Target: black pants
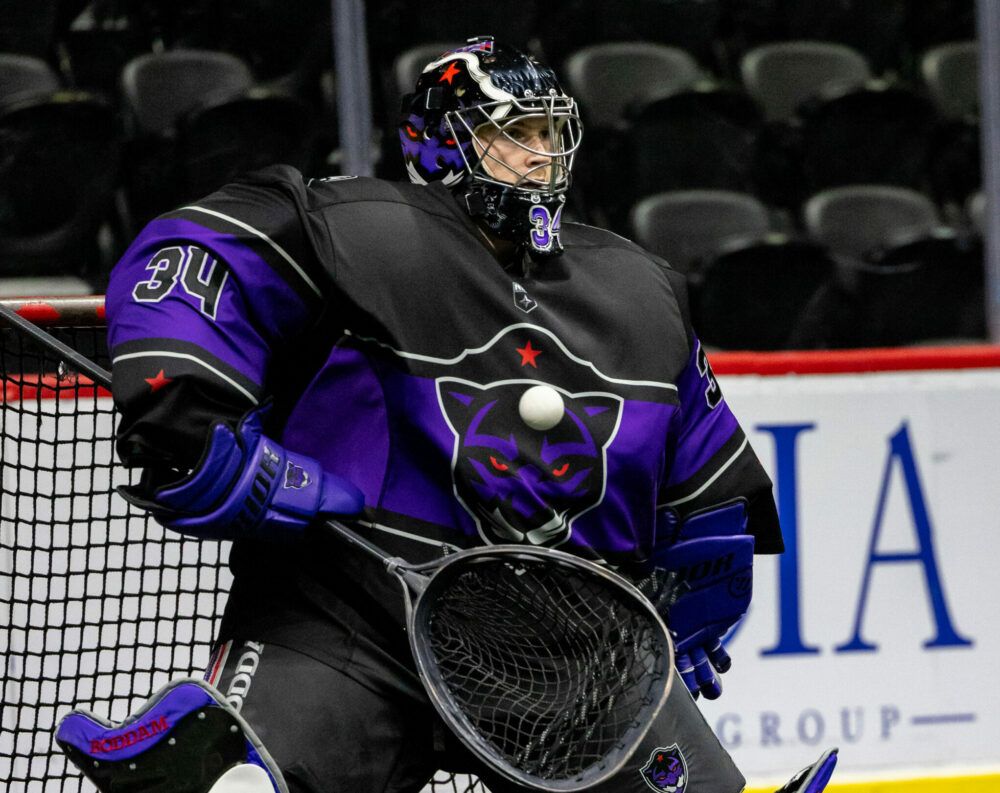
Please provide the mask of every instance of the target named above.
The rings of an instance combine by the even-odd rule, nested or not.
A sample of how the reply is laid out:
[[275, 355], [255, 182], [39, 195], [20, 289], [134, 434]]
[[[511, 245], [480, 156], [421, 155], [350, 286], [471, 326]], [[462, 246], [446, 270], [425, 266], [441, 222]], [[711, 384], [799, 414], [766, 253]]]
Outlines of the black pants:
[[[305, 653], [272, 644], [242, 641], [222, 643], [217, 649], [206, 677], [247, 720], [279, 766], [292, 793], [418, 793], [437, 769], [477, 774], [493, 793], [523, 793], [526, 789], [495, 777], [461, 746], [432, 709], [415, 674], [401, 669], [372, 671], [369, 659], [337, 669]], [[615, 777], [593, 790], [599, 793], [646, 793], [657, 790], [691, 793], [741, 793], [746, 782], [702, 717], [683, 684], [678, 680], [661, 712], [638, 750]], [[677, 771], [684, 772], [683, 786], [677, 787]]]

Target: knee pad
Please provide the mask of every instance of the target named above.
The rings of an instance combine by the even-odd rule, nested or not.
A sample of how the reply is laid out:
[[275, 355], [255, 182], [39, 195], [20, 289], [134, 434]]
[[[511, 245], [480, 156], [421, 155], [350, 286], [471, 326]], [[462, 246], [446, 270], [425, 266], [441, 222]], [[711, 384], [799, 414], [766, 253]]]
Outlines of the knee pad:
[[287, 786], [277, 766], [245, 720], [227, 703], [219, 692], [203, 681], [194, 678], [172, 681], [154, 693], [140, 709], [120, 723], [114, 723], [82, 710], [74, 710], [61, 720], [56, 731], [56, 742], [69, 758], [102, 793], [281, 793], [288, 793]]

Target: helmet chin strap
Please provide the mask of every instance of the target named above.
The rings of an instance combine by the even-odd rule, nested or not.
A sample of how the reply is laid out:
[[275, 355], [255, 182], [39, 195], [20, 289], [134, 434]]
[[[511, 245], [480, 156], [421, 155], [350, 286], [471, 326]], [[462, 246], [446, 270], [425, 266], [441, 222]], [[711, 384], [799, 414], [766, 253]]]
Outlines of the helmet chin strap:
[[562, 194], [547, 201], [518, 192], [514, 186], [500, 186], [479, 181], [469, 176], [455, 193], [456, 198], [491, 242], [488, 246], [501, 262], [505, 263], [517, 252], [528, 253], [533, 259], [543, 261], [547, 258], [561, 254], [563, 250], [559, 237], [559, 226], [565, 198]]

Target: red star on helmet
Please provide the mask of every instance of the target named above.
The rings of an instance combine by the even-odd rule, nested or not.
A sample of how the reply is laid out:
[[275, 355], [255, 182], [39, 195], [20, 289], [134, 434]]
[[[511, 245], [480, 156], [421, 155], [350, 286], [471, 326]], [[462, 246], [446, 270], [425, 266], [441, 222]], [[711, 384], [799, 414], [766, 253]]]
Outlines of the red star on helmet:
[[165, 377], [164, 370], [160, 369], [158, 373], [153, 378], [145, 378], [145, 382], [149, 384], [152, 392], [154, 393], [172, 382], [172, 378]]
[[521, 355], [521, 366], [529, 365], [536, 369], [538, 368], [536, 360], [541, 351], [533, 348], [532, 347], [530, 339], [523, 348], [517, 348], [517, 352]]
[[455, 62], [451, 62], [446, 70], [439, 79], [440, 82], [447, 80], [451, 86], [453, 79], [459, 72], [458, 66]]

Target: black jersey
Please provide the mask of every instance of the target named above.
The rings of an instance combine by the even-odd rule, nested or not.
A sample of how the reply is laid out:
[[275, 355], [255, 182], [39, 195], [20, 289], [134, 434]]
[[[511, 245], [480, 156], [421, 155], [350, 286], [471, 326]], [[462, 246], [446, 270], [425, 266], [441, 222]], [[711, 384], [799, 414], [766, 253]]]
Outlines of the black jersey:
[[[236, 417], [270, 398], [276, 403], [270, 435], [358, 486], [365, 493], [367, 521], [377, 540], [406, 556], [499, 541], [549, 545], [617, 565], [641, 565], [657, 547], [674, 540], [656, 514], [668, 507], [681, 516], [738, 498], [746, 499], [759, 553], [782, 550], [769, 480], [723, 398], [687, 316], [683, 277], [634, 244], [606, 231], [569, 223], [562, 228], [564, 255], [510, 270], [497, 263], [447, 189], [360, 178], [305, 181], [295, 170], [277, 166], [151, 222], [112, 273], [107, 305], [117, 404], [123, 416], [117, 445], [124, 459], [139, 464], [194, 465], [211, 420]], [[555, 425], [539, 429], [527, 420], [521, 400], [526, 390], [539, 384], [555, 392], [562, 407]], [[310, 557], [316, 579], [337, 579], [338, 562]], [[281, 575], [297, 576], [294, 564]]]

